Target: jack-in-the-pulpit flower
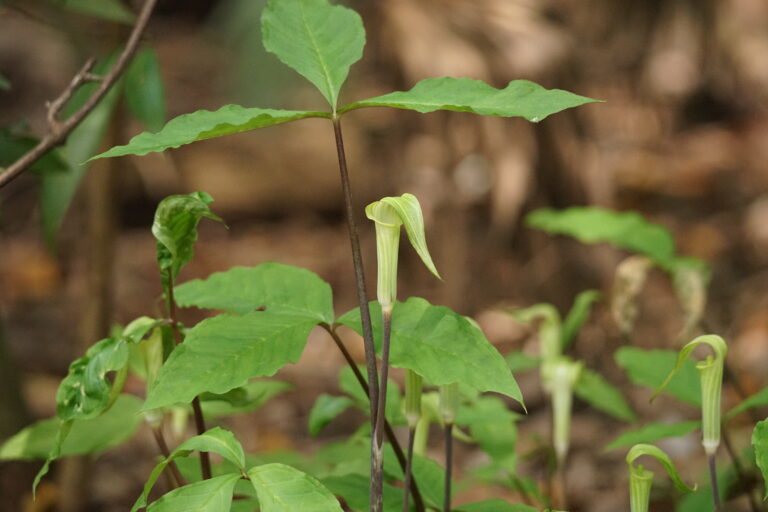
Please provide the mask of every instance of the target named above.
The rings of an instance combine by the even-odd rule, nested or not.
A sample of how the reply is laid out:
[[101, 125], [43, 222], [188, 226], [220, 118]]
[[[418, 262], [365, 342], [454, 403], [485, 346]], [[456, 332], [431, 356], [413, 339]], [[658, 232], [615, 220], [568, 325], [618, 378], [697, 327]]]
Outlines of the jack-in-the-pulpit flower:
[[640, 465], [635, 466], [633, 461], [644, 455], [652, 456], [662, 465], [678, 490], [685, 493], [694, 491], [697, 487], [690, 488], [683, 482], [668, 455], [663, 451], [655, 446], [647, 444], [636, 444], [627, 452], [626, 460], [630, 477], [630, 500], [631, 512], [648, 512], [651, 490], [654, 474]]
[[562, 464], [566, 457], [570, 442], [570, 430], [573, 390], [581, 374], [583, 363], [574, 361], [564, 357], [542, 363], [542, 379], [552, 397], [553, 419], [553, 443], [558, 464]]

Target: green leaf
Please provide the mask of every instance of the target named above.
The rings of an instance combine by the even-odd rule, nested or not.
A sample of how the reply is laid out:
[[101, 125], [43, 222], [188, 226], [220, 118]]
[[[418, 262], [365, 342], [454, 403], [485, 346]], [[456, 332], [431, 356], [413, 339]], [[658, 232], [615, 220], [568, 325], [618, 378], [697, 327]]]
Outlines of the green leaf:
[[170, 255], [169, 259], [164, 258], [160, 250], [158, 254], [161, 270], [171, 272], [172, 277], [176, 276], [181, 268], [192, 259], [194, 252], [194, 245], [197, 239], [197, 225], [203, 217], [222, 222], [220, 218], [211, 212], [209, 205], [213, 200], [209, 195], [202, 192], [197, 192], [186, 195], [171, 195], [162, 200], [157, 208], [151, 232]]
[[743, 412], [749, 409], [766, 405], [768, 405], [768, 386], [760, 391], [748, 397], [741, 402], [725, 414], [726, 419], [730, 419]]
[[[118, 82], [74, 130], [70, 133], [64, 146], [57, 151], [68, 164], [68, 172], [47, 173], [42, 176], [41, 189], [41, 212], [43, 231], [49, 246], [54, 247], [58, 231], [82, 179], [89, 167], [82, 164], [99, 149], [121, 93], [122, 83]], [[98, 84], [90, 83], [82, 86], [75, 92], [65, 109], [65, 114], [70, 115], [82, 106], [93, 93]], [[116, 60], [117, 54], [115, 53], [95, 66], [93, 72], [99, 75], [105, 75]], [[91, 4], [91, 0], [82, 0]]]
[[125, 24], [132, 24], [135, 17], [131, 10], [118, 0], [48, 0], [52, 3], [63, 7], [74, 12], [107, 20]]
[[528, 226], [555, 234], [569, 235], [585, 243], [594, 243], [607, 242], [624, 249], [646, 255], [666, 270], [673, 270], [675, 262], [675, 246], [673, 238], [667, 229], [658, 224], [647, 222], [638, 212], [617, 212], [596, 207], [574, 207], [564, 210], [540, 209], [529, 214], [525, 220]]
[[574, 389], [575, 394], [596, 408], [620, 420], [631, 422], [635, 422], [637, 418], [634, 412], [627, 402], [621, 391], [611, 384], [601, 375], [594, 371], [584, 368]]
[[566, 109], [599, 101], [561, 90], [554, 89], [548, 90], [535, 83], [524, 80], [511, 81], [504, 89], [497, 89], [482, 81], [465, 78], [442, 77], [425, 79], [417, 83], [410, 91], [390, 93], [377, 97], [355, 102], [342, 108], [340, 112], [367, 107], [392, 107], [426, 113], [442, 110], [446, 110], [492, 116], [513, 117], [522, 117], [533, 122], [538, 122], [550, 115]]
[[521, 504], [511, 504], [500, 499], [490, 499], [492, 500], [487, 500], [459, 506], [457, 510], [461, 512], [538, 512], [537, 509], [527, 505]]
[[[441, 509], [443, 502], [445, 483], [445, 472], [441, 465], [429, 458], [419, 455], [414, 455], [413, 462], [413, 479], [419, 483], [419, 487], [426, 502], [437, 509]], [[456, 485], [451, 484], [452, 491], [456, 489]], [[387, 463], [385, 458], [385, 464]]]
[[205, 417], [215, 417], [231, 415], [253, 411], [261, 406], [275, 396], [292, 388], [291, 384], [285, 382], [273, 380], [257, 380], [248, 383], [241, 387], [235, 388], [223, 394], [204, 393], [200, 395], [202, 409]]
[[316, 400], [310, 413], [308, 422], [310, 434], [315, 436], [331, 421], [351, 406], [354, 402], [351, 398], [344, 396], [333, 396], [325, 394], [321, 394]]
[[177, 346], [166, 361], [144, 406], [145, 410], [172, 405], [176, 403], [188, 403], [201, 393], [208, 392], [221, 394], [242, 385], [251, 378], [271, 376], [286, 364], [297, 362], [303, 351], [309, 333], [317, 322], [304, 316], [260, 311], [239, 316], [224, 314], [203, 321], [188, 331], [184, 343]]
[[[362, 388], [350, 367], [346, 366], [341, 369], [339, 376], [339, 388], [355, 400], [355, 405], [366, 413], [370, 411], [369, 400], [367, 395]], [[392, 378], [388, 379], [386, 411], [385, 415], [391, 424], [396, 425], [401, 425], [407, 423], [401, 406], [401, 394], [399, 386]], [[367, 378], [367, 372], [365, 366], [359, 365], [358, 367], [364, 379]]]
[[330, 491], [313, 477], [287, 465], [276, 463], [253, 467], [248, 473], [261, 505], [261, 512], [342, 512], [339, 503]]
[[[7, 129], [2, 129], [0, 132], [0, 166], [5, 167], [9, 166], [37, 145], [39, 141], [37, 138], [25, 135], [17, 134]], [[41, 174], [50, 173], [65, 172], [69, 168], [67, 163], [58, 150], [51, 150], [30, 166], [30, 170]]]
[[339, 92], [348, 75], [350, 66], [360, 59], [365, 42], [365, 31], [360, 17], [356, 12], [341, 6], [333, 6], [326, 0], [270, 0], [263, 12], [261, 20], [262, 37], [265, 48], [316, 86], [335, 111], [337, 106]]
[[297, 267], [276, 263], [265, 263], [254, 267], [234, 267], [224, 272], [214, 273], [204, 280], [193, 280], [176, 287], [174, 295], [178, 305], [184, 307], [195, 306], [201, 308], [226, 310], [235, 313], [245, 313], [264, 308], [272, 312], [282, 312], [306, 316], [331, 325], [335, 318], [333, 310], [332, 293], [330, 286], [313, 272]]
[[[368, 510], [369, 505], [370, 487], [370, 478], [364, 475], [358, 474], [347, 474], [345, 475], [332, 476], [321, 479], [322, 484], [328, 488], [334, 495], [343, 497], [350, 510]], [[402, 511], [403, 493], [402, 489], [389, 484], [385, 482], [383, 489], [383, 512], [398, 512]]]
[[536, 356], [530, 355], [518, 350], [513, 350], [508, 353], [505, 358], [509, 367], [513, 374], [514, 374], [531, 370], [538, 368], [541, 362], [540, 358]]
[[[396, 304], [392, 316], [390, 364], [394, 367], [411, 369], [436, 386], [460, 382], [480, 391], [494, 391], [510, 396], [522, 404], [522, 394], [504, 359], [485, 337], [480, 329], [465, 317], [457, 314], [446, 307], [430, 305], [425, 299], [411, 298], [405, 302]], [[370, 307], [377, 347], [381, 345], [381, 320], [380, 307], [377, 302], [370, 302]], [[355, 308], [336, 321], [361, 332], [359, 311]]]
[[57, 405], [57, 416], [63, 420], [93, 418], [102, 413], [110, 404], [113, 387], [106, 374], [125, 368], [128, 362], [128, 348], [124, 340], [119, 338], [107, 338], [97, 343], [88, 350], [85, 356], [74, 361], [70, 366], [68, 375], [63, 379], [58, 389], [56, 397]]
[[653, 423], [646, 425], [641, 428], [623, 433], [604, 448], [604, 452], [641, 443], [652, 443], [667, 438], [684, 436], [695, 430], [701, 426], [700, 421], [687, 421], [673, 424], [659, 423]]
[[144, 48], [135, 55], [126, 72], [125, 79], [125, 99], [128, 106], [136, 118], [141, 121], [148, 130], [156, 132], [162, 128], [166, 120], [165, 90], [156, 53], [152, 48]]
[[177, 488], [163, 496], [148, 507], [147, 512], [229, 512], [232, 502], [232, 497], [235, 485], [240, 478], [239, 474], [235, 473], [216, 477]]
[[11, 89], [11, 82], [4, 75], [0, 74], [0, 90], [6, 91]]
[[600, 292], [596, 290], [587, 290], [578, 294], [570, 310], [562, 323], [562, 341], [563, 349], [566, 349], [573, 341], [584, 323], [588, 318], [592, 305], [600, 299]]
[[766, 494], [764, 499], [768, 498], [768, 419], [766, 419], [757, 423], [753, 431], [752, 438], [752, 442], [755, 452], [755, 457], [758, 467], [759, 467], [766, 485]]
[[[119, 396], [112, 407], [101, 415], [90, 419], [73, 421], [69, 434], [62, 443], [60, 456], [64, 456], [99, 453], [121, 444], [133, 436], [143, 417], [138, 414], [142, 401], [133, 396], [124, 394]], [[23, 429], [0, 446], [0, 460], [29, 459], [44, 459], [51, 453], [60, 424], [60, 419], [52, 418], [37, 422]]]
[[[677, 353], [669, 350], [648, 350], [632, 347], [621, 347], [615, 354], [617, 364], [626, 370], [631, 381], [635, 384], [655, 389], [659, 387], [674, 367], [677, 359]], [[701, 405], [701, 388], [699, 375], [692, 361], [686, 360], [678, 373], [674, 376], [665, 389], [666, 392], [681, 400], [698, 407]]]
[[280, 124], [295, 120], [313, 117], [328, 117], [328, 113], [320, 112], [294, 111], [253, 108], [247, 108], [237, 105], [226, 105], [215, 111], [201, 110], [172, 119], [157, 133], [144, 132], [133, 137], [127, 145], [114, 147], [107, 151], [91, 158], [91, 160], [128, 155], [144, 155], [154, 152], [161, 152], [167, 149], [176, 148], [193, 142]]

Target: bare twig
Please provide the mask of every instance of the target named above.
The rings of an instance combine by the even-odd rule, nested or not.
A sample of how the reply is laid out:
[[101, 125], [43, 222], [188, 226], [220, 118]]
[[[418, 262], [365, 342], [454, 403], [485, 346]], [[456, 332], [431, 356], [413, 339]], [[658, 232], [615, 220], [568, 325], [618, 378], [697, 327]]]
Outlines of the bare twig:
[[[0, 188], [6, 185], [14, 179], [52, 149], [63, 143], [67, 137], [85, 118], [98, 104], [122, 75], [136, 52], [140, 41], [156, 4], [158, 0], [145, 0], [144, 4], [123, 50], [114, 66], [100, 81], [100, 85], [86, 101], [84, 105], [66, 120], [61, 122], [55, 121], [55, 116], [66, 101], [82, 83], [99, 79], [90, 73], [90, 68], [86, 65], [78, 73], [64, 92], [50, 105], [48, 114], [49, 132], [39, 141], [37, 145], [0, 173]], [[56, 106], [58, 100], [62, 100], [60, 105]], [[54, 123], [50, 124], [53, 116]]]

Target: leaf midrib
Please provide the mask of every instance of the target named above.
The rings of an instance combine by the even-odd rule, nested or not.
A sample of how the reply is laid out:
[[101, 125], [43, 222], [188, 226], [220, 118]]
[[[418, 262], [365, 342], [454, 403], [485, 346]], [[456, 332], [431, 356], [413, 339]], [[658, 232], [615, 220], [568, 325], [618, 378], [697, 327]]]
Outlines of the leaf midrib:
[[311, 44], [311, 48], [316, 55], [317, 60], [322, 68], [324, 81], [325, 80], [328, 91], [331, 96], [331, 106], [335, 114], [336, 111], [337, 97], [330, 80], [330, 75], [324, 59], [320, 51], [316, 41], [307, 21], [305, 8], [303, 0], [299, 0], [299, 10], [300, 8], [302, 22], [306, 31]]

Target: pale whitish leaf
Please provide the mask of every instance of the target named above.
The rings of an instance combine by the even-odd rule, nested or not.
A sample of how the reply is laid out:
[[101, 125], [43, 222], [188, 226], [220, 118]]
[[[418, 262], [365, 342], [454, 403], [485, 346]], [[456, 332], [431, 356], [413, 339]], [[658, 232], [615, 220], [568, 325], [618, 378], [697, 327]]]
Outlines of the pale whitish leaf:
[[673, 282], [676, 294], [685, 314], [685, 323], [678, 338], [683, 339], [688, 339], [699, 325], [704, 314], [707, 298], [707, 287], [709, 280], [709, 269], [703, 262], [690, 258], [680, 258], [672, 271]]
[[[66, 456], [84, 454], [96, 454], [120, 444], [132, 437], [142, 419], [139, 413], [142, 401], [132, 395], [120, 395], [111, 408], [101, 415], [91, 419], [73, 421], [69, 434], [62, 443], [60, 456]], [[22, 430], [6, 441], [0, 447], [0, 460], [29, 459], [44, 459], [51, 453], [60, 425], [60, 420], [53, 418], [36, 422]]]
[[325, 394], [321, 394], [316, 400], [310, 412], [308, 422], [309, 431], [311, 435], [315, 436], [331, 421], [351, 406], [354, 402], [351, 398], [344, 396], [333, 396]]
[[[434, 306], [419, 298], [411, 298], [395, 305], [392, 316], [392, 325], [390, 363], [393, 367], [408, 368], [421, 375], [435, 386], [460, 382], [480, 391], [494, 391], [510, 396], [522, 404], [522, 394], [504, 359], [485, 337], [482, 332], [466, 318], [442, 306]], [[379, 303], [373, 301], [370, 306], [376, 343], [380, 349], [381, 340], [381, 316]], [[359, 311], [355, 309], [340, 317], [337, 322], [361, 332]]]
[[647, 222], [638, 212], [617, 212], [596, 207], [575, 207], [564, 210], [539, 209], [526, 216], [526, 223], [531, 227], [543, 230], [550, 233], [568, 235], [587, 243], [607, 242], [624, 249], [646, 255], [665, 269], [671, 270], [675, 262], [675, 246], [673, 238], [667, 229], [658, 224]]
[[587, 290], [578, 294], [571, 308], [562, 323], [561, 341], [564, 350], [572, 343], [582, 326], [588, 318], [592, 305], [600, 299], [600, 292], [596, 290]]
[[123, 146], [116, 146], [90, 160], [128, 155], [142, 155], [174, 148], [197, 141], [243, 132], [305, 118], [316, 117], [328, 117], [327, 113], [317, 112], [278, 110], [254, 108], [247, 108], [237, 105], [227, 105], [215, 111], [202, 110], [192, 113], [182, 115], [171, 120], [157, 133], [144, 132], [132, 138], [128, 144]]
[[96, 17], [125, 24], [131, 24], [135, 17], [132, 11], [124, 4], [119, 0], [48, 0], [53, 4], [64, 7], [69, 10], [90, 16]]
[[[70, 133], [64, 146], [58, 152], [68, 165], [68, 171], [57, 173], [47, 173], [42, 176], [40, 193], [41, 203], [41, 217], [44, 234], [50, 247], [55, 246], [56, 238], [59, 228], [83, 177], [88, 169], [83, 163], [99, 149], [120, 95], [122, 83], [118, 82], [74, 130]], [[70, 115], [82, 106], [93, 93], [98, 84], [90, 83], [82, 86], [75, 92], [65, 109], [65, 116]], [[95, 66], [93, 72], [100, 75], [105, 74], [111, 67], [116, 58], [116, 53]]]
[[749, 409], [766, 405], [768, 405], [768, 386], [760, 391], [748, 397], [738, 404], [732, 409], [726, 413], [726, 419], [729, 419]]
[[135, 55], [126, 72], [125, 79], [125, 100], [132, 113], [141, 121], [148, 130], [155, 132], [161, 129], [166, 120], [165, 90], [156, 53], [152, 48], [144, 48]]
[[530, 506], [522, 504], [512, 504], [499, 499], [492, 499], [479, 502], [472, 503], [459, 506], [456, 510], [460, 512], [538, 512], [538, 510]]
[[[618, 365], [625, 369], [631, 381], [635, 384], [655, 389], [659, 387], [674, 367], [677, 359], [677, 353], [669, 350], [646, 350], [633, 347], [621, 347], [614, 355]], [[701, 388], [699, 375], [692, 361], [686, 360], [678, 372], [666, 386], [665, 391], [679, 399], [698, 407], [701, 403]]]
[[261, 507], [261, 512], [342, 512], [341, 506], [331, 492], [313, 477], [287, 465], [276, 463], [254, 467], [248, 471], [248, 475], [257, 494]]
[[339, 90], [348, 76], [350, 66], [360, 59], [365, 42], [365, 33], [360, 16], [356, 12], [341, 6], [333, 6], [326, 0], [270, 0], [263, 12], [261, 20], [262, 37], [265, 48], [316, 86], [335, 111], [338, 101]]
[[292, 266], [271, 262], [261, 264], [255, 267], [234, 267], [224, 272], [214, 273], [204, 280], [193, 280], [176, 287], [174, 295], [178, 305], [184, 307], [195, 306], [201, 308], [226, 310], [235, 313], [245, 313], [265, 308], [273, 312], [282, 312], [305, 315], [318, 321], [332, 324], [334, 319], [331, 287], [312, 271]]
[[164, 365], [144, 406], [145, 410], [181, 403], [191, 402], [195, 396], [205, 392], [221, 394], [242, 385], [251, 378], [270, 376], [286, 364], [297, 362], [303, 351], [309, 332], [318, 322], [305, 316], [260, 311], [239, 316], [227, 314], [204, 320], [188, 331], [184, 343], [176, 347]]
[[522, 117], [533, 122], [538, 122], [550, 115], [566, 109], [598, 101], [561, 90], [554, 89], [548, 90], [535, 83], [524, 80], [511, 81], [504, 89], [497, 89], [482, 81], [465, 78], [442, 77], [425, 79], [419, 82], [409, 91], [391, 93], [376, 97], [355, 102], [342, 108], [341, 112], [360, 108], [381, 106], [412, 110], [425, 113], [443, 110], [472, 113], [482, 115], [509, 117]]
[[199, 482], [193, 483], [173, 490], [148, 506], [147, 512], [229, 512], [232, 502], [233, 493], [235, 485], [240, 478], [239, 473], [223, 475]]
[[620, 420], [631, 422], [636, 421], [637, 417], [627, 402], [622, 392], [606, 380], [603, 376], [596, 372], [585, 368], [583, 369], [574, 389], [574, 393], [580, 398], [596, 408]]
[[644, 426], [636, 430], [625, 432], [618, 437], [606, 446], [604, 450], [608, 451], [641, 443], [653, 443], [660, 440], [672, 437], [680, 437], [686, 435], [700, 427], [700, 421], [687, 421], [672, 424], [662, 423], [652, 423]]
[[641, 255], [632, 255], [623, 260], [616, 268], [611, 298], [611, 313], [615, 323], [626, 337], [630, 336], [634, 328], [638, 313], [637, 299], [643, 288], [649, 272], [653, 265], [650, 259]]
[[766, 485], [766, 498], [768, 498], [768, 419], [766, 419], [757, 423], [753, 431], [752, 438], [752, 442], [755, 452], [755, 457], [758, 467], [759, 467]]

